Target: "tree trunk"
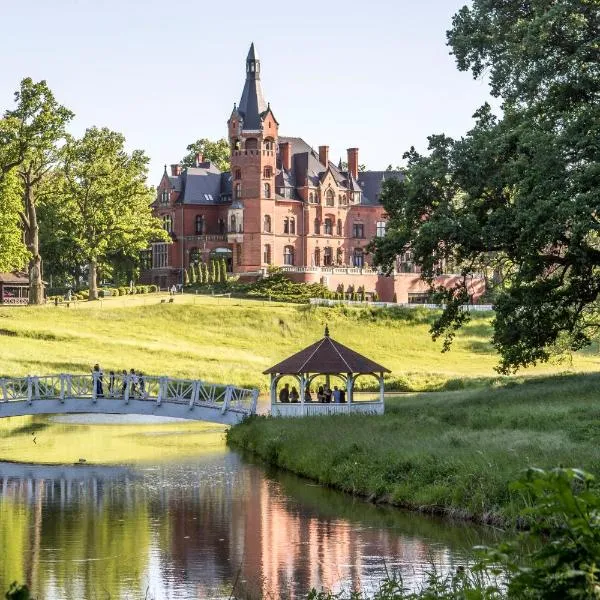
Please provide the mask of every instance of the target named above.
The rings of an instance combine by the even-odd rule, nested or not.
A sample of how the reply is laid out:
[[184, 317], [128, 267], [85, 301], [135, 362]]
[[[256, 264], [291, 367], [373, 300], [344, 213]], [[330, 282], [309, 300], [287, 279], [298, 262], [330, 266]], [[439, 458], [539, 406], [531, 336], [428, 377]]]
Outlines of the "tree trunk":
[[97, 277], [97, 263], [95, 259], [91, 259], [89, 263], [89, 300], [98, 300]]
[[27, 219], [24, 223], [25, 237], [26, 244], [31, 254], [31, 258], [29, 262], [29, 303], [35, 305], [39, 305], [44, 303], [44, 289], [42, 277], [42, 260], [39, 251], [39, 229], [33, 189], [28, 176], [24, 181], [24, 206]]

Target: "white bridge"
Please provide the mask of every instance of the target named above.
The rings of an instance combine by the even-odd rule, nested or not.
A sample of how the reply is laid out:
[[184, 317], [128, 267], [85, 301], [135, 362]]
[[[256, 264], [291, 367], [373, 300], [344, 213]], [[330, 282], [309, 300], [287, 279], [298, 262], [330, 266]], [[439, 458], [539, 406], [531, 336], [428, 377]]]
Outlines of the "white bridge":
[[61, 374], [46, 376], [31, 376], [20, 378], [0, 378], [0, 418], [16, 416], [43, 414], [99, 413], [118, 414], [135, 414], [198, 420], [234, 425], [256, 412], [258, 390], [242, 388], [229, 385], [207, 383], [199, 380], [179, 379], [157, 376], [142, 376], [93, 372], [88, 375]]

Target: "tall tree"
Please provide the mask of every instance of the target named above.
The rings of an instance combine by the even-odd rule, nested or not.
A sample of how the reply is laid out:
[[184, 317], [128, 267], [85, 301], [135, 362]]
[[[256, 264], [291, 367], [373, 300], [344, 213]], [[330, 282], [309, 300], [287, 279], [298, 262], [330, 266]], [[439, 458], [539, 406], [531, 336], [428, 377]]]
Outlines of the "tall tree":
[[205, 138], [202, 138], [187, 146], [188, 155], [187, 153], [180, 163], [185, 167], [193, 167], [196, 163], [196, 155], [201, 154], [204, 160], [210, 161], [216, 165], [223, 172], [230, 170], [230, 146], [227, 140], [222, 138], [216, 141], [212, 141]]
[[94, 127], [87, 130], [80, 140], [69, 138], [64, 151], [64, 162], [58, 201], [68, 206], [74, 236], [83, 260], [89, 265], [89, 300], [95, 300], [98, 296], [97, 284], [98, 266], [112, 253], [135, 257], [153, 240], [169, 240], [168, 235], [163, 229], [159, 220], [153, 217], [150, 206], [154, 199], [154, 191], [145, 184], [149, 161], [143, 151], [135, 150], [129, 155], [124, 148], [125, 140], [122, 135], [105, 128], [99, 129]]
[[599, 59], [600, 13], [596, 0], [562, 0], [558, 2], [518, 2], [499, 0], [475, 0], [456, 14], [448, 38], [460, 70], [471, 70], [475, 77], [489, 73], [492, 94], [502, 99], [503, 117], [496, 117], [487, 105], [477, 111], [474, 128], [460, 141], [441, 135], [429, 137], [429, 155], [423, 156], [412, 150], [405, 155], [409, 164], [404, 182], [387, 181], [381, 198], [391, 219], [388, 234], [374, 244], [377, 263], [391, 267], [396, 255], [410, 247], [430, 284], [442, 265], [450, 263], [463, 274], [462, 281], [450, 290], [437, 289], [438, 295], [448, 306], [433, 328], [434, 336], [445, 335], [446, 347], [467, 316], [459, 307], [467, 298], [470, 277], [483, 271], [502, 272], [504, 285], [497, 293], [493, 342], [501, 354], [500, 372], [512, 372], [519, 367], [547, 360], [557, 345], [576, 350], [589, 343], [600, 327], [599, 301], [600, 285], [600, 63]]
[[23, 269], [27, 262], [28, 253], [23, 240], [23, 234], [21, 226], [20, 214], [22, 198], [22, 190], [15, 170], [6, 173], [4, 177], [0, 178], [0, 272], [10, 271]]
[[56, 102], [53, 94], [44, 80], [34, 84], [31, 78], [24, 78], [21, 83], [19, 91], [15, 92], [16, 108], [5, 111], [0, 132], [0, 145], [3, 149], [0, 174], [6, 174], [15, 169], [21, 179], [23, 204], [20, 214], [25, 236], [26, 245], [30, 254], [29, 267], [29, 301], [33, 304], [40, 304], [44, 301], [42, 274], [42, 260], [39, 249], [39, 228], [37, 214], [37, 193], [49, 170], [56, 165], [59, 160], [61, 150], [60, 146], [65, 137], [65, 128], [74, 115], [71, 111]]

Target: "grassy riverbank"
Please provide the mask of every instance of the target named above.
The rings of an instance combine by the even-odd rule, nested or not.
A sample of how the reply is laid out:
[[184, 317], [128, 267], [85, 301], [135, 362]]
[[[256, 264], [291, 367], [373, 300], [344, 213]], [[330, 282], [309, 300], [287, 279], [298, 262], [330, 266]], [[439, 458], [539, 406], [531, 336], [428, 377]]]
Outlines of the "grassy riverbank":
[[[320, 338], [327, 322], [334, 338], [392, 369], [388, 387], [402, 391], [418, 391], [463, 388], [499, 380], [493, 369], [498, 357], [489, 343], [491, 315], [479, 314], [459, 334], [451, 352], [441, 355], [441, 344], [432, 342], [428, 332], [432, 319], [431, 311], [420, 309], [381, 310], [343, 307], [330, 308], [189, 295], [177, 296], [173, 304], [162, 304], [157, 294], [109, 299], [100, 302], [80, 303], [75, 307], [0, 307], [0, 376], [68, 372], [87, 372], [98, 361], [106, 371], [133, 367], [148, 374], [167, 374], [177, 377], [192, 377], [219, 383], [267, 387], [267, 379], [261, 374], [264, 369]], [[580, 371], [599, 370], [600, 358], [596, 347], [585, 353], [578, 353], [570, 363], [552, 364], [523, 371], [523, 376], [569, 369]], [[367, 377], [362, 383], [372, 383]]]
[[559, 466], [582, 468], [600, 474], [600, 375], [550, 377], [509, 386], [489, 389], [414, 395], [390, 400], [386, 403], [386, 413], [383, 417], [361, 415], [291, 419], [257, 418], [228, 430], [228, 443], [233, 447], [251, 452], [266, 462], [329, 486], [374, 500], [419, 510], [498, 524], [513, 521], [522, 507], [521, 497], [509, 491], [507, 483], [518, 478], [522, 470], [530, 466], [548, 468]]

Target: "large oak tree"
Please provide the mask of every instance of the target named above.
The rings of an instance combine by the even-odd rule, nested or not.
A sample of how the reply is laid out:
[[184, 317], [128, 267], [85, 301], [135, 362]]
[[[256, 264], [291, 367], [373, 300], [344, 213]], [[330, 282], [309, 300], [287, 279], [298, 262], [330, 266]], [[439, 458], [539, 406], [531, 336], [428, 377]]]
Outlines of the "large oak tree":
[[381, 199], [391, 218], [387, 236], [374, 244], [376, 262], [390, 268], [396, 256], [410, 247], [427, 280], [431, 283], [441, 267], [450, 265], [463, 274], [463, 281], [451, 290], [436, 290], [447, 307], [432, 329], [435, 336], [444, 335], [447, 343], [467, 317], [459, 308], [468, 298], [468, 278], [485, 272], [497, 283], [493, 342], [501, 354], [500, 371], [507, 372], [548, 359], [556, 345], [576, 350], [588, 344], [599, 328], [600, 256], [600, 13], [597, 0], [522, 1], [514, 0], [475, 0], [456, 14], [447, 38], [460, 70], [470, 70], [475, 77], [489, 75], [492, 94], [502, 99], [502, 117], [496, 117], [488, 105], [476, 111], [474, 129], [457, 141], [441, 134], [429, 137], [429, 154], [423, 156], [412, 149], [405, 155], [409, 164], [404, 182], [388, 180]]
[[109, 255], [114, 254], [136, 257], [152, 240], [169, 240], [159, 220], [152, 215], [151, 205], [154, 200], [154, 190], [146, 184], [149, 158], [139, 149], [129, 154], [124, 148], [125, 140], [122, 135], [105, 128], [99, 129], [94, 127], [87, 130], [81, 139], [69, 138], [64, 150], [64, 162], [57, 176], [57, 191], [55, 201], [61, 203], [63, 209], [54, 215], [64, 214], [69, 219], [68, 229], [80, 252], [81, 261], [87, 263], [89, 270], [89, 300], [98, 298], [97, 281], [98, 265], [103, 263]]

